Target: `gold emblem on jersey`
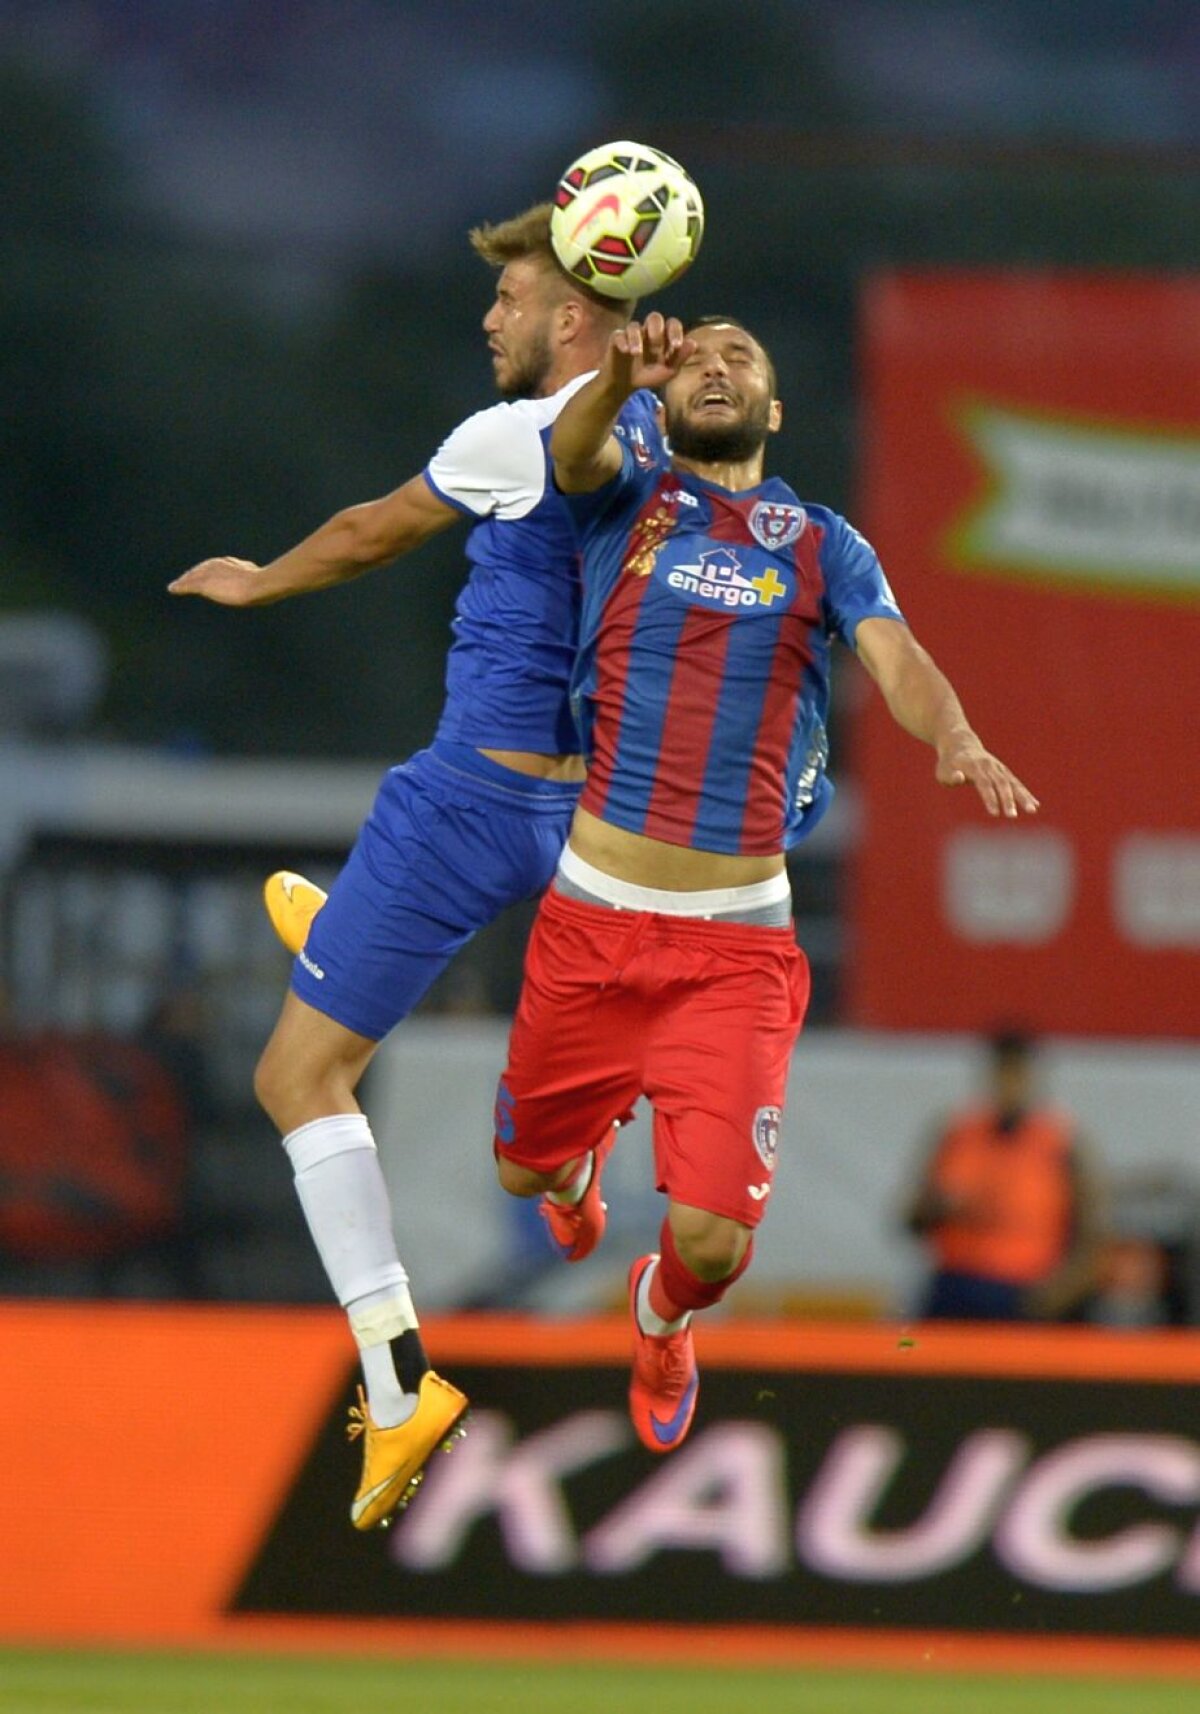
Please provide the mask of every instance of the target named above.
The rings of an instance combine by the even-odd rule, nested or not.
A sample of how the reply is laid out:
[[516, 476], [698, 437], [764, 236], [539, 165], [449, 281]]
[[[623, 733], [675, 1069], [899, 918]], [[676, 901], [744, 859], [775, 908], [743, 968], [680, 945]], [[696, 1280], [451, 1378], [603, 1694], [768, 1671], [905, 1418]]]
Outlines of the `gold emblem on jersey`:
[[655, 510], [639, 520], [632, 533], [623, 569], [629, 575], [645, 577], [652, 571], [657, 553], [674, 526], [677, 515], [674, 508], [660, 504]]

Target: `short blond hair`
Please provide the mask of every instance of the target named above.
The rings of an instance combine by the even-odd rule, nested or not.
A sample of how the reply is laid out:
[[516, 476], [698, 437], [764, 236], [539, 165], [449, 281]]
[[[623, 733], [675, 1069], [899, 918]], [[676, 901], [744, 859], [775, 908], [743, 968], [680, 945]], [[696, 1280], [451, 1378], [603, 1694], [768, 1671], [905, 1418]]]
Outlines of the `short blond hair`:
[[617, 324], [623, 324], [635, 313], [636, 303], [632, 300], [619, 300], [606, 297], [594, 291], [563, 268], [554, 251], [549, 232], [554, 206], [550, 201], [534, 205], [504, 222], [479, 224], [468, 231], [468, 239], [475, 252], [493, 268], [502, 269], [512, 262], [528, 260], [543, 264], [548, 272], [558, 276], [565, 288], [593, 307], [602, 311]]
[[470, 244], [479, 256], [491, 266], [499, 269], [516, 260], [540, 258], [558, 267], [551, 242], [550, 229], [553, 204], [544, 201], [502, 222], [481, 224], [470, 229], [468, 236]]

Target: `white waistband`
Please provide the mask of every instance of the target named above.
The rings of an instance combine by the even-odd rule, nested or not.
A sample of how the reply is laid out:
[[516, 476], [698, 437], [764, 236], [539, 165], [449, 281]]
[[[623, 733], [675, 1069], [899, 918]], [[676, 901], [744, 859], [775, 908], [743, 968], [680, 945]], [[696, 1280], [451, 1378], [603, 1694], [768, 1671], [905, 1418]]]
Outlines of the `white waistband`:
[[790, 884], [786, 871], [759, 882], [734, 887], [687, 891], [648, 888], [628, 882], [597, 869], [579, 856], [568, 842], [560, 857], [558, 869], [568, 881], [610, 904], [627, 909], [684, 916], [709, 916], [760, 908], [790, 899]]

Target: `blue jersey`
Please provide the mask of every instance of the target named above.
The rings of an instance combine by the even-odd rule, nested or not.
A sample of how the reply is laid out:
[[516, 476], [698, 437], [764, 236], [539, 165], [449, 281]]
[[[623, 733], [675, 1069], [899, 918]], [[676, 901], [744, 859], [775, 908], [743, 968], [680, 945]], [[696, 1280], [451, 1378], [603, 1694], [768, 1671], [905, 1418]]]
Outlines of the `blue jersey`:
[[[577, 646], [580, 602], [576, 535], [569, 509], [554, 488], [547, 442], [557, 413], [587, 377], [580, 375], [550, 397], [497, 404], [466, 419], [445, 441], [423, 472], [432, 492], [473, 520], [465, 550], [471, 571], [458, 597], [446, 673], [446, 699], [437, 732], [437, 738], [478, 747], [556, 754], [577, 754], [581, 743], [569, 707], [570, 676]], [[656, 402], [650, 393], [638, 393], [624, 409], [618, 431], [638, 448], [657, 447]]]
[[663, 454], [635, 457], [626, 444], [620, 475], [596, 493], [570, 497], [582, 536], [584, 595], [581, 643], [572, 700], [589, 764], [581, 805], [606, 822], [668, 843], [719, 853], [761, 855], [791, 847], [817, 822], [833, 792], [826, 775], [830, 639], [836, 635], [853, 648], [856, 625], [866, 617], [902, 618], [873, 548], [843, 518], [825, 507], [802, 503], [787, 485], [774, 477], [747, 491], [731, 492], [670, 466]]

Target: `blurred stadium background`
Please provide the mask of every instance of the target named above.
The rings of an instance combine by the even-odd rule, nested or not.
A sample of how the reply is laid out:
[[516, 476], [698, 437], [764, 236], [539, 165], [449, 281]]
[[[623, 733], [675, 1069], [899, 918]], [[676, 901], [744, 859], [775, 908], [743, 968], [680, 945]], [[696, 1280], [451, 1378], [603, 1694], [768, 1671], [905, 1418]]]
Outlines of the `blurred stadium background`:
[[[268, 559], [340, 506], [395, 487], [490, 390], [480, 324], [492, 284], [463, 241], [466, 228], [544, 198], [569, 158], [605, 136], [641, 136], [683, 159], [706, 196], [708, 232], [697, 268], [662, 303], [682, 315], [727, 307], [758, 331], [774, 353], [789, 414], [775, 463], [799, 491], [843, 509], [877, 541], [909, 610], [988, 736], [1047, 802], [1037, 841], [995, 853], [878, 728], [854, 663], [841, 658], [832, 739], [836, 811], [791, 866], [800, 938], [814, 966], [814, 1006], [799, 1050], [779, 1193], [738, 1308], [775, 1328], [765, 1367], [829, 1374], [838, 1336], [881, 1340], [824, 1400], [820, 1433], [886, 1416], [895, 1325], [908, 1329], [921, 1261], [897, 1220], [926, 1127], [976, 1081], [979, 1030], [1019, 1020], [1045, 1035], [1047, 1085], [1078, 1114], [1107, 1169], [1117, 1244], [1101, 1316], [1137, 1398], [1129, 1420], [1070, 1333], [983, 1375], [961, 1348], [929, 1360], [934, 1392], [906, 1415], [909, 1493], [882, 1503], [880, 1534], [938, 1514], [954, 1537], [956, 1488], [938, 1486], [955, 1448], [1020, 1424], [1036, 1453], [1144, 1437], [1073, 1522], [1093, 1567], [1106, 1541], [1146, 1552], [1091, 1588], [968, 1536], [912, 1590], [824, 1560], [797, 1524], [801, 1571], [770, 1603], [693, 1586], [723, 1537], [663, 1548], [687, 1622], [837, 1630], [836, 1593], [865, 1662], [877, 1620], [893, 1638], [970, 1631], [1074, 1639], [1055, 1666], [1094, 1669], [1128, 1636], [1162, 1645], [1162, 1670], [1200, 1674], [1199, 1442], [1195, 1440], [1200, 1310], [1200, 621], [1200, 13], [1190, 0], [749, 0], [673, 0], [625, 14], [582, 4], [297, 0], [0, 0], [0, 1019], [0, 1337], [7, 1416], [63, 1373], [81, 1303], [204, 1303], [207, 1314], [326, 1304], [327, 1291], [249, 1077], [287, 975], [258, 903], [261, 876], [279, 865], [331, 877], [386, 767], [431, 736], [461, 559], [458, 533], [348, 589], [246, 615], [168, 599], [169, 577], [212, 552]], [[517, 911], [478, 940], [379, 1058], [366, 1098], [397, 1184], [401, 1244], [422, 1304], [446, 1316], [527, 1309], [552, 1322], [619, 1303], [623, 1261], [658, 1224], [638, 1127], [612, 1175], [615, 1253], [559, 1279], [490, 1183], [488, 1112], [530, 915]], [[318, 1557], [340, 1477], [321, 1462], [349, 1370], [334, 1322], [298, 1318], [316, 1333], [290, 1444], [298, 1485], [276, 1471], [251, 1525], [225, 1520], [230, 1578], [209, 1604], [321, 1616], [320, 1598], [263, 1571], [254, 1531]], [[15, 1642], [156, 1640], [154, 1586], [108, 1622], [84, 1622], [102, 1559], [63, 1534], [38, 1563], [46, 1602], [0, 1631]], [[1039, 471], [1058, 456], [1061, 507], [1043, 537], [1005, 551], [982, 502], [1017, 466], [946, 425], [976, 407], [1060, 436], [1022, 442]], [[332, 1548], [351, 1612], [393, 1618], [424, 1599], [395, 1584], [400, 1548], [356, 1569], [346, 1542]], [[106, 1354], [88, 1401], [98, 1416], [128, 1405], [120, 1320], [86, 1325]], [[462, 1539], [484, 1567], [456, 1612], [464, 1624], [514, 1572], [487, 1520]], [[808, 1686], [764, 1678], [759, 1707], [874, 1709], [857, 1688]], [[542, 1618], [631, 1617], [585, 1577], [549, 1592]], [[92, 1085], [65, 1088], [35, 1054], [51, 1038], [90, 1042]], [[1062, 1695], [1016, 1679], [974, 1707], [1042, 1710]], [[26, 1665], [10, 1707], [82, 1706]], [[1097, 473], [1125, 497], [1121, 520], [1076, 526]], [[95, 1081], [138, 1113], [140, 1155], [93, 1094]], [[797, 1491], [828, 1493], [816, 1465], [791, 1449]], [[706, 1655], [735, 1666], [754, 1654], [740, 1631]], [[913, 1642], [915, 1669], [972, 1661]], [[595, 1524], [619, 1490], [572, 1499]], [[178, 1496], [182, 1526], [212, 1496]], [[447, 1706], [490, 1708], [478, 1686]]]

